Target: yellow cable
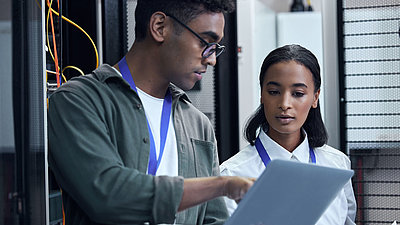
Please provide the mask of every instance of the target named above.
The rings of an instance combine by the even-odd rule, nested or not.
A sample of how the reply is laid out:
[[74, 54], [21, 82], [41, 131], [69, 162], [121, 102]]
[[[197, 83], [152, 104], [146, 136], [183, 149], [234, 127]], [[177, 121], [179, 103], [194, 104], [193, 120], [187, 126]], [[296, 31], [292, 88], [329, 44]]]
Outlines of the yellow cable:
[[[54, 62], [55, 60], [55, 59], [52, 53], [50, 44], [49, 39], [48, 23], [49, 21], [50, 11], [49, 9], [47, 14], [46, 21], [46, 35], [48, 50], [53, 60]], [[53, 0], [50, 1], [50, 6], [48, 7], [51, 7]]]
[[[49, 16], [51, 21], [52, 35], [54, 51], [55, 60], [53, 57], [53, 61], [54, 59], [57, 75], [56, 73], [57, 83], [57, 87], [59, 87], [62, 83], [62, 82], [59, 76], [58, 76], [60, 68], [58, 62], [57, 52], [56, 41], [55, 35], [54, 28], [53, 20], [52, 11], [49, 10]], [[52, 3], [50, 4], [49, 0], [47, 0], [47, 4], [48, 3], [50, 7]], [[50, 1], [53, 2], [53, 1], [54, 0]], [[48, 35], [47, 36], [48, 38]]]
[[[98, 57], [98, 52], [96, 46], [90, 36], [78, 25], [74, 23], [74, 22], [63, 16], [62, 15], [62, 19], [63, 19], [70, 23], [79, 29], [88, 37], [92, 44], [94, 48], [96, 56], [96, 68], [97, 68], [99, 64]], [[49, 50], [49, 52], [54, 62], [54, 56], [52, 53], [50, 44], [49, 40], [48, 31], [48, 25], [50, 10], [48, 10], [48, 12], [46, 20], [46, 31], [47, 43]], [[66, 78], [63, 73], [66, 69], [74, 69], [78, 71], [81, 75], [84, 75], [84, 72], [80, 69], [78, 67], [72, 66], [67, 66], [63, 68], [61, 74], [65, 82], [67, 82]], [[51, 9], [53, 13], [55, 13], [58, 17], [59, 15], [60, 14], [51, 8], [53, 0], [50, 1], [49, 9]], [[46, 81], [47, 79], [47, 72], [54, 73], [55, 75], [55, 72], [47, 70], [46, 73]], [[37, 1], [38, 0], [35, 0], [39, 7], [40, 8], [41, 8]]]
[[67, 82], [67, 80], [65, 76], [64, 75], [63, 73], [62, 76], [64, 80], [64, 82]]
[[[50, 11], [49, 9], [47, 16], [46, 23], [46, 31], [47, 43], [49, 50], [49, 52], [54, 62], [54, 55], [52, 53], [50, 44], [49, 40], [48, 31], [48, 23]], [[61, 73], [63, 78], [65, 82], [67, 82], [66, 78], [63, 73], [64, 70], [68, 68], [71, 68], [77, 70], [80, 74], [84, 75], [84, 72], [80, 69], [78, 67], [72, 66], [65, 66]], [[55, 74], [55, 72], [47, 70], [47, 72], [53, 73]], [[50, 1], [50, 7], [52, 4], [53, 0]], [[47, 73], [46, 74], [46, 81], [47, 79]]]
[[68, 66], [64, 67], [64, 69], [62, 71], [62, 75], [64, 72], [64, 70], [68, 69], [71, 68], [69, 69], [74, 69], [78, 71], [81, 75], [84, 75], [84, 72], [80, 69], [78, 67], [72, 66]]
[[[62, 19], [66, 20], [68, 22], [76, 27], [80, 30], [88, 37], [90, 41], [93, 46], [95, 52], [96, 58], [96, 69], [99, 65], [99, 61], [97, 48], [94, 42], [90, 36], [89, 36], [85, 30], [84, 30], [79, 26], [75, 23], [64, 16], [62, 16]], [[55, 11], [55, 10], [51, 8], [51, 4], [50, 3], [49, 10], [50, 8], [52, 12], [58, 16], [59, 16], [59, 13]]]
[[[67, 80], [64, 74], [64, 71], [67, 69], [74, 69], [80, 73], [81, 75], [85, 75], [83, 71], [77, 67], [73, 66], [68, 66], [64, 67], [64, 68], [61, 73], [63, 78], [66, 83], [67, 81]], [[48, 70], [46, 70], [46, 81], [47, 79], [47, 73], [57, 74], [56, 73], [56, 72]]]

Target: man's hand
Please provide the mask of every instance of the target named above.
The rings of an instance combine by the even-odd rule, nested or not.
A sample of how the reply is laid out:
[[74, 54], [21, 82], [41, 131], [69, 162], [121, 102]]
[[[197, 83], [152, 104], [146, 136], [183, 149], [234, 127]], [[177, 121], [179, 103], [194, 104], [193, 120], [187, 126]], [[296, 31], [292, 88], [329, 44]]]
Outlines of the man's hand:
[[240, 201], [240, 200], [251, 186], [252, 186], [256, 178], [246, 178], [234, 176], [221, 176], [217, 177], [211, 177], [193, 178], [189, 178], [184, 180], [184, 190], [182, 198], [178, 211], [181, 211], [188, 208], [207, 201], [217, 197], [224, 196]]
[[243, 198], [245, 194], [253, 184], [254, 183], [256, 179], [254, 178], [249, 178], [233, 176], [231, 177], [224, 177], [224, 179], [226, 179], [223, 190], [224, 190], [223, 195], [234, 200], [238, 202], [239, 201]]

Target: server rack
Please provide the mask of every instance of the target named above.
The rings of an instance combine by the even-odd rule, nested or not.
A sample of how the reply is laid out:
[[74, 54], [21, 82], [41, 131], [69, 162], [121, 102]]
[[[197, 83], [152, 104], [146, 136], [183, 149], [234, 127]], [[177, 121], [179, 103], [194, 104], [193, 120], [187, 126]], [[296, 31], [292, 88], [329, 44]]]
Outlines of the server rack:
[[358, 206], [356, 224], [391, 224], [400, 218], [400, 168], [399, 164], [400, 154], [400, 50], [400, 0], [343, 0], [338, 2], [338, 33], [339, 65], [341, 136], [341, 149], [349, 151], [355, 175], [352, 179]]
[[[42, 9], [39, 2], [31, 1], [10, 1], [2, 1], [1, 16], [1, 25], [2, 48], [7, 51], [1, 51], [2, 59], [6, 63], [2, 65], [2, 74], [0, 78], [2, 85], [8, 85], [1, 88], [2, 108], [1, 133], [10, 138], [0, 144], [0, 191], [2, 200], [0, 202], [0, 223], [10, 225], [39, 225], [46, 224], [47, 210], [47, 185], [46, 160], [47, 146], [45, 126], [46, 122], [44, 70], [43, 24]], [[9, 141], [10, 145], [3, 145]]]

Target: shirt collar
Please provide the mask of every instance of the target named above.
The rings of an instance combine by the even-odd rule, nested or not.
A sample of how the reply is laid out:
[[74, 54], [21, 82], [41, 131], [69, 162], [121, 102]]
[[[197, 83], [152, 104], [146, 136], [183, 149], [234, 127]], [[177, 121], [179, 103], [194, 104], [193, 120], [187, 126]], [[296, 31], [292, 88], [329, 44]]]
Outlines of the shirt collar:
[[307, 134], [302, 128], [302, 131], [305, 137], [301, 144], [295, 149], [292, 153], [288, 151], [272, 139], [261, 129], [261, 131], [259, 135], [261, 141], [269, 156], [271, 160], [275, 159], [279, 159], [290, 160], [292, 156], [296, 157], [298, 161], [306, 163], [310, 162], [309, 145], [307, 135]]

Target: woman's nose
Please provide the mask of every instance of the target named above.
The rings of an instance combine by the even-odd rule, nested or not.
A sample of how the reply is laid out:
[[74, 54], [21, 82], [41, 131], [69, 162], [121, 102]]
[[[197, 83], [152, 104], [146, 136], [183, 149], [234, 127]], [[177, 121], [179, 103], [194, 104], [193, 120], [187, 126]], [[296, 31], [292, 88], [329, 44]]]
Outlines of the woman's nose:
[[283, 94], [280, 103], [279, 108], [284, 111], [289, 110], [287, 109], [291, 108], [291, 95], [289, 94]]

